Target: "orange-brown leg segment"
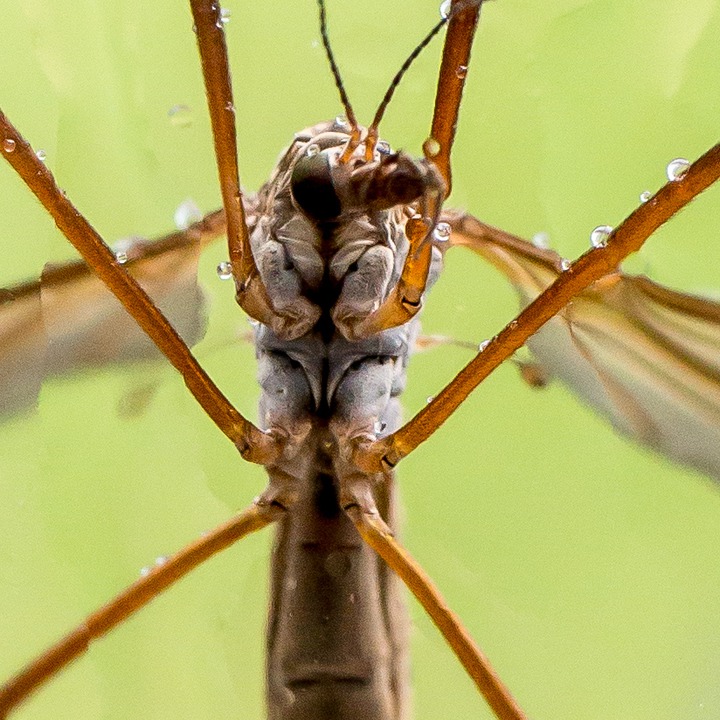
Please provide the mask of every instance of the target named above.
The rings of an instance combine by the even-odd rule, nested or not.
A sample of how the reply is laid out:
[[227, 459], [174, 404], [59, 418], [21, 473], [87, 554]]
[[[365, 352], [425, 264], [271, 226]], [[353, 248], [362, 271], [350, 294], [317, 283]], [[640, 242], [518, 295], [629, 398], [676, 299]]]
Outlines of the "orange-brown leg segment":
[[263, 433], [236, 410], [204, 371], [172, 326], [146, 293], [118, 262], [114, 254], [87, 220], [73, 205], [57, 185], [53, 175], [3, 113], [0, 110], [0, 136], [3, 140], [2, 154], [44, 206], [60, 230], [80, 253], [87, 263], [117, 298], [182, 376], [188, 388], [209, 416], [250, 461], [265, 463], [277, 452], [277, 441]]
[[446, 185], [446, 196], [450, 194], [452, 177], [451, 172], [451, 152], [458, 120], [461, 99], [470, 59], [472, 43], [479, 19], [482, 1], [453, 0], [450, 19], [443, 50], [430, 137], [424, 148], [426, 156], [437, 168]]
[[405, 230], [410, 246], [400, 278], [390, 294], [373, 313], [353, 324], [345, 323], [344, 335], [351, 341], [372, 336], [384, 330], [404, 324], [417, 314], [422, 306], [422, 299], [425, 292], [432, 256], [432, 245], [427, 239], [434, 223], [420, 217], [413, 217], [406, 222]]
[[285, 510], [278, 505], [261, 498], [240, 514], [202, 537], [162, 563], [154, 566], [151, 570], [108, 603], [87, 617], [85, 621], [28, 665], [0, 689], [0, 719], [4, 718], [29, 695], [88, 649], [90, 643], [106, 634], [144, 606], [170, 586], [215, 554], [227, 548], [243, 537], [258, 530], [279, 519]]
[[403, 546], [399, 544], [377, 510], [369, 483], [361, 479], [345, 484], [342, 500], [343, 507], [355, 525], [364, 541], [377, 552], [388, 565], [402, 580], [427, 612], [499, 720], [527, 720], [526, 716], [490, 664], [488, 660], [463, 626], [459, 617], [450, 609], [430, 578]]
[[[450, 191], [450, 154], [458, 118], [461, 99], [471, 47], [478, 21], [482, 0], [453, 0], [450, 12], [451, 16], [445, 41], [430, 137], [423, 148], [430, 167], [425, 195], [422, 201], [421, 215], [410, 219], [405, 227], [410, 246], [400, 279], [390, 294], [374, 313], [351, 326], [345, 334], [348, 339], [353, 340], [368, 337], [408, 321], [418, 313], [422, 306], [431, 260], [431, 245], [429, 237], [437, 220], [443, 201]], [[378, 134], [375, 121], [367, 142], [372, 144], [372, 136]]]
[[214, 0], [191, 0], [191, 5], [207, 97], [223, 204], [226, 212], [229, 255], [236, 286], [236, 299], [244, 311], [253, 318], [269, 326], [282, 335], [286, 321], [274, 311], [271, 300], [261, 279], [252, 253], [240, 186], [237, 159], [237, 140], [235, 126], [235, 110], [232, 92], [228, 57], [220, 4]]
[[369, 444], [358, 443], [354, 456], [356, 464], [369, 474], [392, 467], [428, 438], [493, 370], [523, 345], [529, 337], [558, 312], [576, 295], [607, 274], [614, 271], [626, 256], [638, 250], [649, 236], [694, 198], [720, 178], [720, 143], [694, 162], [680, 179], [667, 183], [651, 200], [639, 207], [613, 231], [605, 247], [594, 248], [580, 258], [496, 336], [490, 342], [433, 400], [405, 425], [393, 434]]

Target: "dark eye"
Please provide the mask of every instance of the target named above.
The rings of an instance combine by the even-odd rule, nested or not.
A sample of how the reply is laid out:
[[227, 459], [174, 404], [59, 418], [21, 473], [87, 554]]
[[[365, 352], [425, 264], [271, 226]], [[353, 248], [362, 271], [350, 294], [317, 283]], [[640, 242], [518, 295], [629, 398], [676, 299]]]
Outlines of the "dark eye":
[[311, 218], [319, 222], [333, 220], [341, 213], [341, 204], [334, 187], [332, 177], [331, 170], [327, 156], [321, 153], [301, 158], [294, 167], [291, 179], [291, 192], [296, 203], [303, 212]]

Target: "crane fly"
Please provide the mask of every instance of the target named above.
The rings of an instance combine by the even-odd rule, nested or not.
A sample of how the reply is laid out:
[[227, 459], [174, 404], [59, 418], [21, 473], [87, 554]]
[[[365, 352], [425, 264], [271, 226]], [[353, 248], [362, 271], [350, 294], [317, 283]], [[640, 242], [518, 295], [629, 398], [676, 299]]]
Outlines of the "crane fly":
[[[436, 458], [423, 449], [402, 463], [403, 490], [412, 518], [403, 536], [426, 565], [533, 717], [710, 715], [717, 706], [717, 582], [709, 550], [718, 526], [713, 491], [684, 475], [677, 481], [657, 458], [632, 450], [580, 410], [556, 409], [559, 391], [530, 395], [507, 367], [507, 387], [488, 384], [431, 443], [446, 440]], [[12, 488], [3, 527], [9, 530], [7, 593], [7, 675], [126, 584], [134, 572], [226, 517], [228, 508], [247, 504], [247, 487], [262, 487], [249, 465], [237, 472], [234, 452], [171, 383], [162, 384], [145, 412], [161, 422], [165, 430], [150, 430], [145, 417], [111, 426], [120, 397], [132, 396], [141, 367], [129, 372], [75, 382], [58, 381], [43, 395], [39, 418], [24, 418], [8, 425], [3, 482]], [[651, 36], [646, 46], [678, 63], [651, 72], [653, 53], [642, 54], [633, 35], [639, 87], [671, 88], [679, 99], [664, 117], [656, 105], [631, 125], [626, 102], [614, 134], [603, 139], [612, 110], [599, 68], [609, 63], [609, 84], [629, 72], [609, 62], [623, 54], [619, 25], [641, 24], [640, 4], [628, 6], [624, 18], [602, 17], [603, 43], [595, 43], [598, 19], [589, 10], [574, 13], [585, 40], [563, 45], [577, 28], [556, 8], [540, 32], [536, 8], [529, 18], [507, 2], [488, 5], [472, 78], [497, 85], [468, 91], [454, 160], [454, 204], [466, 205], [487, 220], [526, 235], [548, 227], [552, 237], [587, 235], [594, 224], [618, 222], [633, 207], [638, 191], [662, 184], [663, 163], [681, 152], [696, 158], [714, 139], [705, 131], [714, 88], [696, 97], [680, 72], [681, 59], [698, 72], [718, 15], [706, 6], [687, 10], [686, 36]], [[198, 573], [106, 640], [18, 712], [18, 717], [146, 716], [260, 716], [262, 671], [257, 569], [263, 541], [247, 539], [225, 557]], [[493, 284], [487, 296], [476, 295], [481, 264], [469, 259], [454, 267], [449, 268], [428, 304], [425, 329], [476, 340], [490, 336], [513, 315], [512, 300]], [[325, 105], [308, 117], [304, 106], [278, 109], [253, 106], [247, 117], [269, 112], [264, 124], [243, 123], [242, 98], [267, 98], [268, 72], [238, 72], [238, 126], [250, 128], [243, 156], [266, 155], [264, 171], [241, 164], [243, 181], [258, 187], [272, 158], [293, 132], [337, 111], [331, 84], [324, 87]], [[478, 715], [484, 708], [417, 612], [415, 717]], [[128, 235], [155, 222], [158, 235], [167, 224], [156, 208], [165, 202], [168, 216], [193, 174], [212, 187], [213, 170], [198, 171], [201, 152], [182, 169], [167, 165], [164, 189], [153, 164], [167, 152], [156, 149], [144, 190], [129, 190], [102, 231], [110, 237]], [[87, 138], [73, 89], [85, 80], [45, 51], [37, 62], [64, 97], [54, 112], [43, 106], [48, 92], [39, 92], [35, 116], [59, 116], [59, 136], [77, 126], [78, 143], [55, 152], [51, 138], [44, 142], [49, 164], [56, 171]], [[667, 228], [678, 239], [657, 238], [648, 245], [691, 262], [694, 287], [717, 286], [711, 261], [694, 257], [694, 245], [713, 228], [711, 199], [703, 198]], [[522, 73], [530, 48], [544, 53], [561, 48], [558, 73], [540, 84], [535, 111], [549, 128], [551, 111], [567, 112], [554, 145], [524, 120]], [[208, 356], [208, 367], [243, 409], [252, 407], [250, 350], [241, 348], [233, 356]], [[28, 203], [12, 196], [13, 213], [23, 224], [5, 232], [24, 257], [39, 252], [33, 267], [9, 270], [8, 283], [36, 270], [55, 252], [38, 247], [44, 234], [27, 230]], [[277, 18], [245, 17], [262, 10], [234, 8], [228, 33], [242, 25], [241, 47], [257, 31], [262, 68], [272, 67]], [[302, 18], [289, 19], [288, 51], [316, 63], [314, 77], [327, 78], [310, 13], [303, 7]], [[570, 88], [582, 76], [566, 69], [585, 54], [596, 88], [575, 100], [583, 122], [574, 121], [554, 84], [564, 74]], [[131, 8], [99, 25], [93, 16], [87, 36], [100, 46], [114, 23], [130, 49], [147, 45], [133, 40], [141, 8]], [[413, 379], [407, 404], [413, 409], [439, 388], [436, 353], [413, 359], [427, 370]], [[157, 129], [123, 125], [112, 143], [90, 140], [99, 153], [142, 135], [127, 173], [134, 174]], [[103, 188], [96, 164], [77, 193], [64, 177], [69, 195], [83, 208], [82, 194], [98, 187], [97, 205], [112, 205], [116, 178]], [[418, 149], [427, 132], [427, 122], [410, 129], [402, 112], [393, 129], [391, 114], [382, 134]], [[149, 97], [158, 88], [121, 80], [97, 90], [93, 100], [120, 93], [130, 115], [141, 89]], [[169, 141], [203, 150], [198, 117], [188, 129], [164, 119]], [[153, 9], [148, 22], [156, 43], [165, 47], [177, 9]], [[182, 48], [146, 63], [147, 67], [169, 68], [161, 83], [186, 83], [192, 71], [176, 72]], [[573, 177], [563, 161], [568, 147], [584, 147], [587, 165]], [[481, 121], [499, 86], [509, 120]], [[284, 71], [283, 87], [302, 87], [304, 101], [316, 91], [304, 64], [297, 82]], [[185, 103], [199, 117], [202, 98], [164, 97], [163, 111]], [[403, 33], [420, 35], [431, 22], [403, 13]], [[498, 126], [518, 126], [496, 145], [483, 136]], [[367, 28], [367, 17], [343, 8], [348, 28]], [[28, 17], [35, 30], [63, 20], [48, 13]], [[41, 131], [29, 129], [4, 99], [4, 109], [33, 140]], [[178, 45], [194, 53], [184, 15]], [[112, 454], [123, 461], [98, 473], [99, 458]], [[214, 207], [205, 187], [192, 191], [202, 207]], [[4, 73], [27, 92], [26, 71]], [[539, 217], [529, 217], [540, 196], [551, 199]], [[434, 77], [429, 55], [413, 73]], [[544, 164], [529, 164], [540, 147], [553, 158]], [[368, 52], [360, 42], [359, 59], [346, 65], [360, 68]], [[662, 145], [657, 137], [671, 125], [673, 141]], [[638, 137], [652, 141], [654, 151], [638, 151]], [[561, 206], [580, 206], [579, 215], [565, 218]], [[541, 468], [552, 476], [548, 487], [539, 485]], [[693, 123], [681, 123], [694, 99]], [[109, 508], [124, 502], [131, 506], [112, 516]], [[366, 102], [376, 104], [378, 77]], [[390, 77], [405, 50], [386, 66]], [[571, 443], [578, 434], [583, 449], [576, 455]], [[43, 548], [33, 568], [31, 546]], [[494, 198], [511, 195], [507, 210]], [[630, 81], [616, 96], [633, 95]], [[474, 402], [481, 406], [474, 417], [465, 408]], [[61, 427], [70, 430], [73, 442], [59, 436]], [[382, 26], [394, 27], [385, 7]], [[502, 58], [507, 43], [517, 54]], [[533, 414], [524, 435], [521, 420]]]

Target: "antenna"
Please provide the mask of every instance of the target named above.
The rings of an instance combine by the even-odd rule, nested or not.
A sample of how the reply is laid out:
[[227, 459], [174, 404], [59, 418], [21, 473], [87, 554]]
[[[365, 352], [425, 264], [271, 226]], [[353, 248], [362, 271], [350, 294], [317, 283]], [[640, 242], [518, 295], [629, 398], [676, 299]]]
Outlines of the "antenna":
[[[378, 127], [398, 85], [414, 61], [457, 11], [473, 3], [481, 4], [484, 0], [457, 0], [454, 4], [449, 0], [445, 0], [441, 6], [441, 18], [409, 55], [392, 80], [377, 110], [374, 118], [368, 129], [366, 141], [366, 159], [370, 160], [373, 154], [378, 135]], [[358, 123], [348, 97], [330, 44], [327, 26], [325, 0], [318, 0], [321, 35], [326, 54], [348, 121], [351, 126], [351, 138], [339, 162], [347, 162], [360, 141], [360, 132]]]
[[318, 0], [319, 11], [320, 15], [320, 27], [322, 39], [328, 61], [338, 90], [345, 113], [353, 131], [353, 135], [359, 135], [357, 120], [347, 94], [331, 47], [327, 29], [326, 9], [324, 0]]
[[368, 129], [368, 134], [370, 138], [376, 138], [379, 124], [395, 91], [403, 77], [414, 61], [448, 21], [452, 13], [448, 12], [442, 16], [441, 20], [432, 28], [421, 42], [415, 47], [396, 74], [393, 78], [377, 110], [373, 120]]

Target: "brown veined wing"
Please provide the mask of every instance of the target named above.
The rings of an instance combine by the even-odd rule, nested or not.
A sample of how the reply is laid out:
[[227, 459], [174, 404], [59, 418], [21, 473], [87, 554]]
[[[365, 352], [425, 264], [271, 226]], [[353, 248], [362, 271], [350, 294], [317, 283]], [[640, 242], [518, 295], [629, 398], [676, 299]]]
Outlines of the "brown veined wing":
[[[114, 297], [81, 260], [56, 265], [46, 265], [39, 279], [23, 282], [0, 291], [0, 419], [31, 409], [36, 405], [43, 383], [50, 378], [69, 375], [110, 365], [161, 359], [160, 353]], [[211, 214], [185, 231], [172, 233], [153, 242], [137, 239], [122, 248], [122, 262], [167, 315], [178, 332], [191, 347], [205, 335], [207, 320], [204, 293], [198, 282], [198, 263], [202, 245], [224, 233], [224, 215], [219, 211]]]
[[[704, 298], [670, 290], [643, 276], [628, 275], [618, 271], [590, 287], [527, 342], [541, 370], [559, 379], [590, 406], [608, 419], [617, 430], [669, 457], [720, 480], [720, 304]], [[561, 273], [567, 269], [567, 262], [556, 253], [489, 226], [469, 215], [449, 212], [442, 218], [452, 226], [451, 245], [469, 247], [504, 273], [516, 289], [524, 306], [528, 304]]]

